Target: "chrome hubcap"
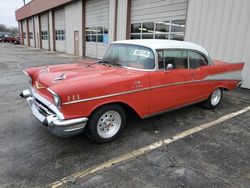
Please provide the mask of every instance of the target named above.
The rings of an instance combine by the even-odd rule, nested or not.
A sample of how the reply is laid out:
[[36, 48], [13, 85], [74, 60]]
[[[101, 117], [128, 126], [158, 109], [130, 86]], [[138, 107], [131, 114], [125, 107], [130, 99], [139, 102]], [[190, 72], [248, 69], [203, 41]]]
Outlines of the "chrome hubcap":
[[211, 103], [214, 107], [215, 106], [219, 103], [221, 99], [221, 93], [222, 95], [221, 90], [222, 89], [217, 89], [213, 91], [211, 99]]
[[121, 126], [121, 118], [120, 114], [115, 111], [107, 111], [99, 118], [97, 126], [97, 131], [100, 137], [105, 138], [110, 138], [114, 136], [119, 130]]

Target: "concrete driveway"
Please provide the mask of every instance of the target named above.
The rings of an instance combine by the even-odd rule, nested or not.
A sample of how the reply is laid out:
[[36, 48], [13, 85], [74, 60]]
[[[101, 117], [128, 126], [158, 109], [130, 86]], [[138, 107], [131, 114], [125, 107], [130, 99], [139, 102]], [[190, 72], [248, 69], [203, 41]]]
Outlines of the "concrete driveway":
[[[50, 64], [67, 63], [83, 59], [54, 53], [7, 44], [0, 44], [0, 135], [0, 187], [42, 187], [56, 185], [67, 187], [221, 187], [249, 187], [250, 183], [250, 110], [208, 128], [189, 135], [170, 143], [154, 149], [139, 156], [132, 157], [128, 160], [122, 160], [104, 169], [98, 167], [108, 161], [130, 152], [164, 139], [171, 138], [185, 131], [216, 120], [221, 117], [241, 110], [250, 105], [250, 91], [239, 89], [224, 94], [224, 100], [216, 110], [207, 110], [195, 105], [144, 120], [140, 120], [132, 115], [129, 116], [126, 129], [122, 135], [112, 143], [101, 145], [93, 143], [83, 135], [76, 136], [72, 138], [59, 138], [52, 135], [45, 129], [32, 116], [25, 101], [19, 97], [19, 93], [28, 87], [28, 82], [21, 70], [31, 66], [41, 66]], [[93, 172], [86, 175], [86, 169], [97, 169]], [[77, 172], [85, 173], [84, 177], [77, 176]], [[64, 177], [72, 177], [64, 182]]]

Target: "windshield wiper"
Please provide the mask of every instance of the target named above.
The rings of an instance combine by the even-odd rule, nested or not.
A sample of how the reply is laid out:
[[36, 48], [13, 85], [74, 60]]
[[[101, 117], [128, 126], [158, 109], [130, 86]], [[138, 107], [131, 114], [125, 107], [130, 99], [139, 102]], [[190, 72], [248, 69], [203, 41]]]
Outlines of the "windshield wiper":
[[98, 63], [108, 64], [108, 65], [121, 67], [122, 65], [116, 62], [114, 62], [107, 60], [102, 60]]
[[98, 59], [96, 62], [86, 65], [86, 67], [89, 67], [96, 64], [100, 63], [100, 61]]

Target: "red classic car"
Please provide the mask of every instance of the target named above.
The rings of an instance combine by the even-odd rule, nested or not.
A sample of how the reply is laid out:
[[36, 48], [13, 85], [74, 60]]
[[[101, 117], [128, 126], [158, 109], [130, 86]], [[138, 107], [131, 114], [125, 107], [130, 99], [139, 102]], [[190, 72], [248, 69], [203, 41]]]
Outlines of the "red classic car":
[[103, 59], [92, 63], [53, 65], [45, 67], [36, 67], [25, 70], [24, 73], [28, 76], [31, 85], [30, 89], [24, 91], [19, 95], [26, 98], [34, 116], [41, 122], [54, 134], [60, 136], [71, 136], [82, 132], [86, 130], [87, 135], [95, 141], [101, 143], [112, 141], [120, 134], [125, 125], [127, 109], [132, 111], [142, 118], [147, 118], [168, 111], [192, 104], [201, 102], [207, 108], [212, 109], [217, 107], [221, 102], [223, 91], [231, 90], [237, 87], [241, 82], [241, 72], [245, 63], [239, 63], [231, 64], [221, 61], [212, 61], [209, 56], [207, 51], [200, 46], [192, 43], [186, 42], [166, 40], [129, 40], [113, 42], [110, 46], [103, 58]]

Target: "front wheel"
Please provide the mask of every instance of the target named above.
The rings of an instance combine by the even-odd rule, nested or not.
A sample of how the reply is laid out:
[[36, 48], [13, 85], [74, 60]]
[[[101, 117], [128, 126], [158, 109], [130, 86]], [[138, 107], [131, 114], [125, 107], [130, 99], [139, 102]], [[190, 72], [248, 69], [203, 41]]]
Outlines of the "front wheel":
[[106, 105], [98, 109], [91, 115], [87, 128], [87, 135], [93, 140], [98, 143], [105, 143], [110, 142], [117, 138], [120, 134], [125, 126], [126, 116], [126, 114], [123, 108], [119, 105], [113, 104], [109, 104], [111, 105]]
[[214, 109], [219, 106], [220, 103], [222, 99], [223, 94], [223, 90], [220, 88], [216, 88], [218, 89], [215, 89], [209, 97], [204, 103], [203, 106], [208, 109]]

